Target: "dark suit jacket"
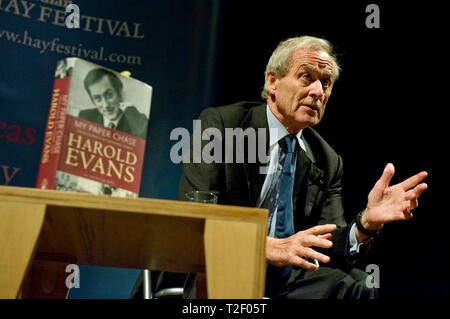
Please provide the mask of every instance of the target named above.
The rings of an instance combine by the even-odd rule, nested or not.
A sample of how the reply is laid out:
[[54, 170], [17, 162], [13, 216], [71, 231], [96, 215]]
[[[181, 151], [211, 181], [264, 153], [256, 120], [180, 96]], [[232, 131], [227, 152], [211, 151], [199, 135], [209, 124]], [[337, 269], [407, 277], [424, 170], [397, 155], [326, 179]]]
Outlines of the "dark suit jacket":
[[[124, 111], [124, 113], [118, 123], [116, 129], [121, 131], [138, 137], [146, 140], [147, 130], [148, 120], [146, 116], [138, 111], [135, 106], [128, 106]], [[97, 108], [81, 110], [78, 117], [91, 121], [95, 123], [103, 125], [104, 124], [102, 115]]]
[[[339, 227], [333, 234], [333, 248], [321, 251], [331, 258], [328, 266], [347, 269], [355, 263], [354, 258], [349, 255], [349, 229], [344, 218], [344, 213], [342, 199], [342, 183], [343, 167], [342, 159], [318, 133], [312, 128], [303, 129], [302, 138], [308, 151], [306, 154], [300, 147], [297, 159], [293, 202], [294, 212], [294, 223], [296, 232], [321, 224], [333, 223]], [[218, 192], [218, 200], [220, 204], [224, 204], [254, 207], [259, 196], [266, 175], [259, 173], [260, 163], [228, 163], [194, 164], [191, 160], [191, 164], [184, 164], [179, 186], [179, 199], [183, 201], [185, 193], [191, 190], [208, 190]], [[200, 116], [202, 130], [208, 127], [218, 128], [224, 137], [226, 128], [268, 128], [266, 112], [266, 104], [247, 102], [242, 102], [232, 105], [205, 109]], [[205, 145], [210, 141], [202, 141], [202, 150]], [[266, 141], [269, 141], [267, 131]], [[191, 154], [193, 144], [191, 139]]]

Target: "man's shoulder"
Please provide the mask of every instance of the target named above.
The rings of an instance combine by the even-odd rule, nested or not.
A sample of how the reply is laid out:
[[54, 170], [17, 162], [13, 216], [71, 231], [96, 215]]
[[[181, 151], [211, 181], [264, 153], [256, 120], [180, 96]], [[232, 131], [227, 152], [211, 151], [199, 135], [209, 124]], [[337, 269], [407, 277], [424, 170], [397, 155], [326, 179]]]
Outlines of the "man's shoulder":
[[246, 113], [250, 111], [254, 108], [266, 105], [266, 103], [250, 101], [243, 101], [239, 102], [227, 105], [215, 107], [219, 112], [224, 113]]
[[326, 140], [313, 128], [309, 127], [309, 128], [304, 129], [302, 134], [304, 139], [311, 149], [314, 154], [320, 155], [320, 157], [325, 157], [333, 161], [337, 160], [340, 156]]
[[144, 117], [146, 120], [146, 116], [142, 113], [140, 113], [138, 109], [134, 106], [130, 105], [131, 106], [127, 106], [124, 111], [124, 116], [126, 117], [139, 118], [143, 119]]
[[218, 121], [224, 125], [224, 127], [237, 127], [241, 126], [244, 121], [249, 118], [256, 117], [261, 117], [265, 116], [265, 103], [257, 102], [249, 102], [245, 101], [228, 105], [213, 107], [209, 107], [203, 110], [199, 118], [209, 120], [213, 122]]
[[117, 129], [144, 139], [146, 138], [147, 132], [148, 119], [146, 115], [142, 113], [140, 113], [138, 109], [131, 105], [125, 108], [122, 118], [119, 122]]
[[85, 118], [85, 119], [89, 119], [96, 116], [101, 115], [97, 108], [91, 108], [89, 109], [85, 109], [80, 111], [78, 117]]

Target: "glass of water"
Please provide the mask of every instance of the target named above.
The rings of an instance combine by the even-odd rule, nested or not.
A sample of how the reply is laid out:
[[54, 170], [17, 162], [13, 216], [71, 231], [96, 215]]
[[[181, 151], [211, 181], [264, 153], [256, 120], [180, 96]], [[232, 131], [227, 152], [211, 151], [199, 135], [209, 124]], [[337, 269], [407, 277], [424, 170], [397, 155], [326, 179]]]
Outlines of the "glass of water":
[[218, 199], [216, 195], [214, 193], [207, 191], [203, 191], [193, 190], [195, 191], [190, 191], [185, 194], [185, 199], [186, 201], [203, 203], [216, 204]]

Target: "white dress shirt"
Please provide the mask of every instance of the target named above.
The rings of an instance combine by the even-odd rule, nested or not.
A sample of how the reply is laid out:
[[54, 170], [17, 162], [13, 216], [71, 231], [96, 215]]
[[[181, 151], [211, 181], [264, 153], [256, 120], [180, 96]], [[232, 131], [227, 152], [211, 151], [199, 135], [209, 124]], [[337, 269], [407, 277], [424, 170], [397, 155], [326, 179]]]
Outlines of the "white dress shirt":
[[[268, 169], [268, 173], [265, 178], [261, 193], [257, 201], [256, 206], [260, 208], [266, 197], [273, 179], [277, 175], [275, 174], [278, 163], [278, 157], [281, 151], [278, 142], [290, 133], [286, 129], [274, 115], [267, 104], [266, 110], [269, 132], [269, 145], [270, 159]], [[355, 223], [352, 224], [349, 234], [350, 248], [349, 253], [359, 253], [359, 249], [361, 245], [367, 243], [368, 241], [361, 243], [357, 242], [355, 231]], [[269, 237], [274, 237], [275, 231], [277, 207], [275, 207], [275, 211], [273, 212], [273, 216], [268, 222]], [[306, 152], [308, 152], [302, 139], [302, 129], [296, 135], [299, 146]]]

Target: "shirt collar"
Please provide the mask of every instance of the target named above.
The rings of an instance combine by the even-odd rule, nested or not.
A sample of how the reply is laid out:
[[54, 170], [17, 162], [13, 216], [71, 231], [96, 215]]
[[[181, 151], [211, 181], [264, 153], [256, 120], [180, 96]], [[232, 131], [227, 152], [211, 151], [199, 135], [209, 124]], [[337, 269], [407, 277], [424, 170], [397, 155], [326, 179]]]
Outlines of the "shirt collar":
[[122, 117], [124, 113], [120, 110], [120, 114], [119, 115], [116, 119], [112, 120], [107, 120], [109, 119], [104, 118], [104, 126], [110, 127], [111, 122], [112, 123], [116, 126], [114, 127], [117, 128], [117, 126]]
[[[289, 133], [286, 129], [281, 123], [275, 116], [272, 112], [266, 103], [266, 109], [267, 119], [269, 130], [269, 138], [270, 148], [271, 148], [287, 135], [289, 135]], [[296, 135], [297, 140], [301, 148], [306, 152], [306, 148], [304, 143], [302, 139], [302, 129]], [[274, 132], [276, 134], [270, 134]]]

